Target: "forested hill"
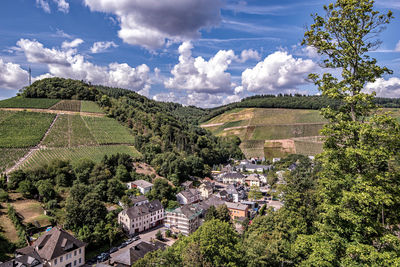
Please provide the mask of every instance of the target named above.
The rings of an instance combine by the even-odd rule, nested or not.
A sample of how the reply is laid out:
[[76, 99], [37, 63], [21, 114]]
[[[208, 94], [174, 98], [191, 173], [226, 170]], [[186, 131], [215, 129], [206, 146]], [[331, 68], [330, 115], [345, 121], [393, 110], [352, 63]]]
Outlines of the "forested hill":
[[[293, 95], [284, 95], [280, 94], [278, 95], [258, 95], [245, 98], [240, 101], [208, 110], [208, 112], [204, 114], [200, 121], [200, 122], [204, 122], [235, 108], [277, 108], [300, 109], [311, 109], [318, 110], [328, 106], [335, 108], [341, 105], [341, 102], [336, 100], [330, 99], [324, 96], [312, 95], [301, 95], [297, 94]], [[400, 98], [378, 98], [373, 99], [378, 106], [388, 108], [400, 108]]]
[[102, 86], [94, 86], [81, 81], [59, 78], [48, 78], [34, 82], [31, 86], [24, 88], [21, 93], [22, 97], [33, 98], [71, 99], [96, 101], [108, 116], [116, 119], [131, 129], [135, 136], [134, 146], [142, 153], [144, 160], [154, 166], [159, 174], [166, 177], [178, 185], [190, 175], [199, 176], [209, 175], [213, 165], [227, 162], [230, 157], [241, 158], [243, 155], [239, 147], [240, 141], [237, 137], [227, 138], [215, 137], [208, 131], [197, 126], [199, 118], [207, 114], [206, 110], [194, 107], [185, 107], [179, 104], [159, 102], [149, 99], [134, 92], [127, 90]]

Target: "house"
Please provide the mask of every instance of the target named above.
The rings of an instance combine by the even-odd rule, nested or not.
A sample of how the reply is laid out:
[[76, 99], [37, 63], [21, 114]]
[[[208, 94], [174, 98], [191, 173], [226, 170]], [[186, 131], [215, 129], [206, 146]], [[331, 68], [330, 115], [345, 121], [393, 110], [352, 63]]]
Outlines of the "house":
[[240, 203], [225, 202], [225, 204], [230, 212], [231, 219], [234, 220], [241, 217], [248, 217], [248, 206]]
[[43, 267], [43, 264], [42, 260], [38, 254], [34, 249], [26, 254], [20, 255], [22, 254], [17, 254], [15, 258], [6, 262], [2, 263], [0, 261], [0, 267]]
[[267, 184], [267, 176], [263, 175], [258, 175], [258, 177], [261, 183], [266, 184]]
[[16, 250], [16, 256], [14, 260], [17, 264], [24, 262], [24, 263], [18, 266], [25, 267], [35, 266], [54, 267], [75, 267], [84, 265], [85, 261], [85, 243], [77, 239], [73, 235], [58, 227], [53, 227], [52, 229], [39, 237], [32, 245]]
[[[146, 196], [142, 195], [138, 195], [140, 196], [131, 196], [129, 197], [132, 202], [132, 206], [138, 206], [149, 202]], [[123, 206], [123, 205], [121, 201], [119, 201], [119, 204], [122, 208]]]
[[200, 201], [200, 193], [195, 189], [187, 189], [185, 190], [180, 192], [176, 195], [177, 199], [177, 200], [181, 205], [185, 205], [195, 203], [199, 201]]
[[187, 181], [181, 184], [181, 185], [184, 189], [188, 189], [193, 188], [193, 181]]
[[244, 183], [245, 176], [239, 172], [229, 172], [222, 174], [221, 179], [222, 177], [222, 182], [226, 184], [231, 184]]
[[118, 223], [122, 226], [124, 230], [130, 234], [138, 233], [154, 227], [163, 223], [164, 217], [164, 210], [159, 200], [153, 200], [153, 201], [136, 206], [125, 209], [118, 214]]
[[127, 183], [128, 189], [138, 188], [141, 194], [143, 194], [143, 195], [150, 191], [153, 185], [153, 184], [147, 181], [143, 180], [135, 180], [137, 181], [129, 182]]
[[159, 242], [151, 243], [143, 241], [142, 241], [135, 245], [130, 248], [125, 250], [121, 253], [111, 259], [110, 262], [115, 266], [125, 267], [129, 267], [133, 265], [136, 261], [144, 257], [147, 253], [160, 249], [164, 249], [165, 245]]
[[184, 235], [188, 235], [192, 233], [199, 227], [201, 223], [200, 218], [204, 211], [201, 206], [202, 205], [196, 204], [192, 204], [190, 205], [185, 205], [172, 210], [166, 210], [166, 215], [165, 226], [170, 228], [172, 231], [181, 233]]
[[217, 197], [222, 200], [225, 201], [232, 201], [232, 195], [230, 195], [225, 189], [220, 191], [216, 194], [216, 198]]
[[251, 172], [255, 172], [262, 173], [271, 169], [271, 166], [260, 165], [249, 163], [247, 164], [240, 164], [236, 167], [242, 172], [246, 172], [244, 171]]
[[249, 175], [249, 176], [245, 178], [245, 182], [248, 186], [252, 187], [250, 186], [256, 186], [260, 187], [260, 181], [257, 174], [253, 174]]
[[239, 194], [234, 184], [230, 184], [225, 190], [231, 197], [233, 202], [239, 202]]
[[213, 187], [212, 183], [208, 182], [204, 182], [199, 186], [198, 191], [200, 194], [202, 200], [209, 198], [213, 193]]

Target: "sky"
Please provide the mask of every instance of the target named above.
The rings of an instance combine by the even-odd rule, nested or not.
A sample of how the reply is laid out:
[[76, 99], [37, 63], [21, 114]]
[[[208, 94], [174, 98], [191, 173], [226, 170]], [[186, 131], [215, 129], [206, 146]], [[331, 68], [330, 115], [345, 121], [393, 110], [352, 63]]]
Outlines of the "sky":
[[[246, 97], [258, 94], [299, 93], [304, 94], [319, 94], [317, 88], [305, 79], [310, 72], [323, 73], [320, 64], [322, 59], [313, 48], [300, 46], [306, 27], [313, 23], [311, 13], [323, 14], [323, 5], [331, 1], [313, 0], [250, 0], [246, 1], [238, 0], [0, 0], [0, 100], [15, 96], [21, 88], [28, 85], [28, 68], [32, 73], [32, 81], [48, 77], [60, 77], [77, 79], [92, 83], [129, 89], [155, 100], [176, 102], [203, 107], [212, 107], [234, 102]], [[371, 54], [380, 65], [389, 67], [394, 73], [367, 85], [365, 90], [384, 97], [400, 97], [400, 0], [377, 0], [374, 8], [384, 13], [391, 9], [395, 18], [380, 36], [383, 44]]]

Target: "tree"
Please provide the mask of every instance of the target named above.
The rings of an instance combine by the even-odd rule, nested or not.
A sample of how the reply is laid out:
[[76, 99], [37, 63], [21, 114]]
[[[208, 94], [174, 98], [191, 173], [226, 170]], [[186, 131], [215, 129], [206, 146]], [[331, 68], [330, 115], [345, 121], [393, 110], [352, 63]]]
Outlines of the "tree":
[[25, 198], [32, 198], [37, 192], [37, 190], [35, 186], [32, 181], [28, 180], [25, 180], [20, 182], [18, 188], [17, 187], [17, 192], [21, 193]]
[[223, 222], [230, 222], [230, 212], [226, 205], [219, 205], [216, 209], [216, 219], [218, 219]]
[[393, 225], [400, 225], [400, 216], [398, 212], [400, 205], [399, 197], [400, 191], [399, 168], [391, 162], [400, 149], [400, 124], [388, 115], [376, 115], [373, 101], [374, 93], [368, 94], [362, 91], [368, 82], [373, 82], [384, 74], [392, 72], [385, 67], [378, 66], [376, 61], [367, 54], [381, 43], [376, 37], [392, 19], [392, 13], [381, 14], [374, 9], [372, 0], [340, 0], [324, 7], [326, 13], [325, 17], [314, 15], [314, 23], [305, 34], [303, 44], [314, 47], [324, 58], [323, 65], [328, 68], [338, 68], [341, 72], [340, 79], [327, 72], [320, 77], [316, 74], [310, 74], [310, 78], [314, 81], [323, 95], [335, 100], [339, 100], [342, 104], [336, 108], [325, 108], [322, 113], [329, 123], [325, 126], [322, 132], [325, 136], [324, 151], [318, 159], [321, 164], [318, 183], [319, 217], [316, 222], [317, 231], [313, 234], [301, 236], [297, 242], [297, 252], [305, 257], [304, 265], [331, 265], [335, 266], [364, 265], [386, 266], [400, 264], [400, 245]]
[[162, 234], [160, 230], [157, 231], [155, 237], [156, 235], [156, 239], [161, 240], [163, 240], [163, 238]]
[[255, 185], [254, 185], [250, 187], [250, 190], [248, 194], [248, 198], [253, 200], [257, 200], [262, 198], [262, 193], [259, 187]]
[[48, 201], [56, 198], [57, 196], [55, 191], [53, 182], [49, 179], [45, 180], [41, 180], [36, 183], [36, 185], [38, 192], [40, 198], [42, 202], [48, 202]]

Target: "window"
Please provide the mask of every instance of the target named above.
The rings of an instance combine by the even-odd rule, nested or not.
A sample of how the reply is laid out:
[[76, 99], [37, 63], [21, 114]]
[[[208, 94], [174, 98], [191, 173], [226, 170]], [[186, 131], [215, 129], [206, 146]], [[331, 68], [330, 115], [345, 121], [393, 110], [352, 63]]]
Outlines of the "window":
[[81, 248], [79, 248], [79, 254], [81, 254]]
[[74, 254], [75, 257], [77, 255], [77, 251], [75, 249]]
[[76, 260], [74, 260], [74, 266], [76, 266]]
[[63, 256], [61, 256], [60, 259], [60, 263], [63, 262]]
[[54, 262], [55, 265], [57, 265], [57, 259], [55, 259]]
[[81, 262], [81, 258], [79, 258], [79, 265]]

